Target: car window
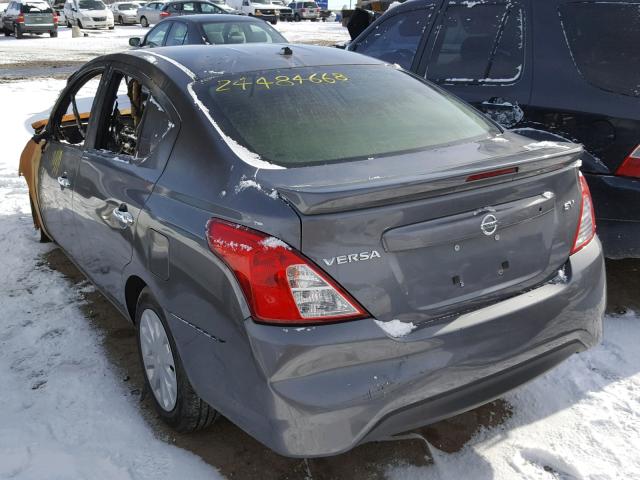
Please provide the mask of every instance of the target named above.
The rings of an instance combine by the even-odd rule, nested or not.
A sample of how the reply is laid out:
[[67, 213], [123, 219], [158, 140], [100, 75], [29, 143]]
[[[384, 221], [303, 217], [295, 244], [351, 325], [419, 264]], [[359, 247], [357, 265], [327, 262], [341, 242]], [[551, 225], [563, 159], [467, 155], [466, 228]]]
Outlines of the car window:
[[219, 8], [211, 4], [205, 3], [199, 3], [200, 11], [203, 13], [219, 13], [220, 9]]
[[132, 4], [122, 4], [117, 6], [118, 10], [123, 11], [134, 10], [138, 7], [136, 5]]
[[30, 13], [52, 13], [53, 11], [51, 7], [47, 3], [41, 2], [29, 2], [22, 4], [21, 12], [25, 14]]
[[574, 60], [579, 71], [588, 82], [604, 90], [636, 97], [640, 96], [640, 29], [640, 4], [581, 2], [576, 2], [560, 6], [560, 11], [566, 38]]
[[196, 11], [196, 7], [195, 3], [191, 2], [187, 2], [189, 3], [183, 3], [182, 6], [182, 11], [189, 13], [192, 13]]
[[518, 80], [521, 74], [524, 61], [524, 21], [522, 9], [512, 2], [482, 3], [477, 2], [473, 4], [450, 4], [444, 14], [435, 42], [427, 70], [427, 78], [438, 83], [512, 83]]
[[105, 5], [102, 1], [98, 0], [80, 0], [79, 5], [79, 9], [86, 10], [102, 10], [107, 9]]
[[165, 45], [168, 46], [183, 45], [187, 34], [188, 29], [186, 25], [181, 22], [177, 21], [172, 23], [173, 24], [167, 38]]
[[162, 45], [166, 34], [172, 22], [164, 22], [159, 24], [150, 31], [144, 43], [144, 46], [155, 47]]
[[134, 77], [116, 72], [114, 77], [117, 84], [116, 94], [106, 101], [108, 117], [97, 137], [96, 149], [110, 152], [124, 160], [140, 163], [144, 162], [174, 126], [166, 112], [144, 84]]
[[314, 2], [304, 2], [303, 7], [304, 8], [317, 8], [317, 4]]
[[172, 4], [170, 4], [167, 9], [168, 10], [172, 12], [180, 12], [182, 9], [182, 4], [176, 3]]
[[74, 89], [67, 94], [62, 103], [53, 122], [53, 133], [56, 140], [72, 145], [83, 146], [91, 117], [90, 115], [96, 95], [98, 91], [102, 77], [102, 71], [98, 71], [91, 74], [76, 85]]
[[426, 149], [476, 138], [486, 138], [500, 131], [485, 117], [454, 97], [430, 87], [427, 83], [393, 67], [378, 65], [349, 65], [280, 69], [232, 75], [221, 75], [194, 85], [194, 93], [210, 112], [214, 120], [229, 138], [268, 161], [284, 166], [302, 166], [369, 158]]
[[417, 47], [424, 32], [427, 23], [433, 11], [433, 7], [429, 8], [414, 10], [393, 15], [380, 23], [361, 41], [357, 44], [354, 50], [360, 53], [391, 63], [396, 63], [406, 69], [410, 68], [416, 53]]
[[272, 27], [265, 22], [260, 21], [255, 23], [241, 22], [236, 23], [230, 22], [214, 22], [201, 24], [205, 37], [210, 44], [226, 44], [249, 43], [287, 43], [286, 39]]

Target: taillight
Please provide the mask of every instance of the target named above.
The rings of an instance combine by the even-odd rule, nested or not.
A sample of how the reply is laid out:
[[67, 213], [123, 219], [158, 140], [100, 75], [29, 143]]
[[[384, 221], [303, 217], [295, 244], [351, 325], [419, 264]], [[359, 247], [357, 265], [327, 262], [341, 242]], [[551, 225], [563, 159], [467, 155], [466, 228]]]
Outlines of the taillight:
[[241, 287], [249, 305], [254, 319], [259, 322], [275, 324], [304, 324], [352, 320], [368, 316], [367, 312], [339, 285], [311, 261], [279, 239], [249, 228], [214, 218], [207, 223], [207, 237], [210, 249], [223, 260], [233, 272]]
[[615, 173], [616, 175], [621, 176], [629, 177], [640, 178], [640, 145], [634, 149], [631, 153], [622, 163], [618, 168]]
[[159, 17], [164, 18], [168, 17], [172, 14], [171, 13], [166, 11], [162, 11], [159, 15]]
[[581, 192], [581, 197], [579, 221], [576, 231], [572, 248], [570, 254], [574, 254], [584, 247], [594, 238], [596, 230], [595, 218], [593, 204], [587, 183], [583, 175], [579, 171], [579, 181]]
[[301, 13], [306, 13], [306, 9], [304, 8], [302, 8], [301, 11]]
[[54, 12], [53, 18], [53, 22], [54, 24], [58, 24], [59, 21], [58, 14]]
[[17, 23], [23, 23], [25, 22], [25, 18], [23, 14], [19, 14], [16, 20]]

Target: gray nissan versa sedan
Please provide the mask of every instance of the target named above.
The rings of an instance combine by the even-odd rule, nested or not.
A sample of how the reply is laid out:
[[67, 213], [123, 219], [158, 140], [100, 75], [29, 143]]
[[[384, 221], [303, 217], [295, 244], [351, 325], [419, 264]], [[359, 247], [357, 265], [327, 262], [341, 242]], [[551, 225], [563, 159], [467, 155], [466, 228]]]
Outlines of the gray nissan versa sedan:
[[219, 412], [281, 455], [306, 457], [330, 455], [465, 411], [503, 394], [600, 341], [605, 300], [604, 266], [587, 185], [578, 170], [582, 148], [571, 143], [537, 142], [506, 132], [467, 105], [424, 80], [372, 58], [332, 48], [292, 45], [251, 44], [227, 46], [186, 46], [131, 51], [94, 59], [71, 77], [47, 122], [32, 139], [42, 148], [32, 200], [44, 230], [137, 327], [142, 367], [159, 415], [179, 431], [191, 431], [210, 425]]

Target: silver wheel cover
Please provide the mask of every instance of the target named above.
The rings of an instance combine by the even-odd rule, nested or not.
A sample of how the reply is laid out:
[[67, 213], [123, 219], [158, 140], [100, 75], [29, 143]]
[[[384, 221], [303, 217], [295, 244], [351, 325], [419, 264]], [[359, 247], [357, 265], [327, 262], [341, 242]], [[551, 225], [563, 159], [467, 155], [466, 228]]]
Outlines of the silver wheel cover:
[[142, 357], [145, 370], [151, 389], [157, 402], [165, 411], [170, 412], [175, 407], [177, 396], [177, 383], [174, 359], [168, 337], [161, 321], [156, 313], [150, 309], [145, 309], [141, 316], [140, 323], [140, 341]]

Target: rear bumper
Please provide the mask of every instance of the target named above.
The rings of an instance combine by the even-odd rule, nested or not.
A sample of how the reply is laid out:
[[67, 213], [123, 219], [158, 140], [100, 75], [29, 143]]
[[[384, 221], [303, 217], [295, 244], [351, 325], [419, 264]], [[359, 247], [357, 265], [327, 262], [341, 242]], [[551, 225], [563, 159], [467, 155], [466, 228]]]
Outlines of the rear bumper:
[[[313, 457], [339, 454], [367, 441], [382, 439], [459, 413], [491, 400], [545, 372], [572, 354], [594, 346], [601, 338], [606, 295], [605, 273], [600, 242], [597, 238], [586, 247], [571, 257], [566, 266], [567, 282], [547, 284], [496, 304], [444, 321], [420, 326], [404, 338], [390, 338], [372, 319], [305, 328], [284, 328], [257, 324], [249, 319], [244, 322], [257, 375], [246, 365], [240, 371], [232, 365], [226, 366], [233, 378], [246, 378], [248, 394], [228, 393], [234, 400], [220, 407], [214, 395], [221, 390], [210, 387], [221, 383], [202, 370], [219, 361], [220, 343], [175, 321], [176, 329], [191, 330], [177, 336], [186, 339], [180, 353], [196, 391], [232, 421], [276, 452], [290, 457]], [[237, 345], [233, 362], [236, 367], [244, 363]]]
[[598, 233], [602, 242], [605, 256], [609, 258], [640, 258], [640, 201], [640, 179], [635, 179], [610, 175], [599, 175], [585, 174], [593, 197]]
[[57, 31], [57, 25], [53, 24], [22, 24], [21, 27], [22, 32], [27, 33], [45, 33], [53, 31]]

